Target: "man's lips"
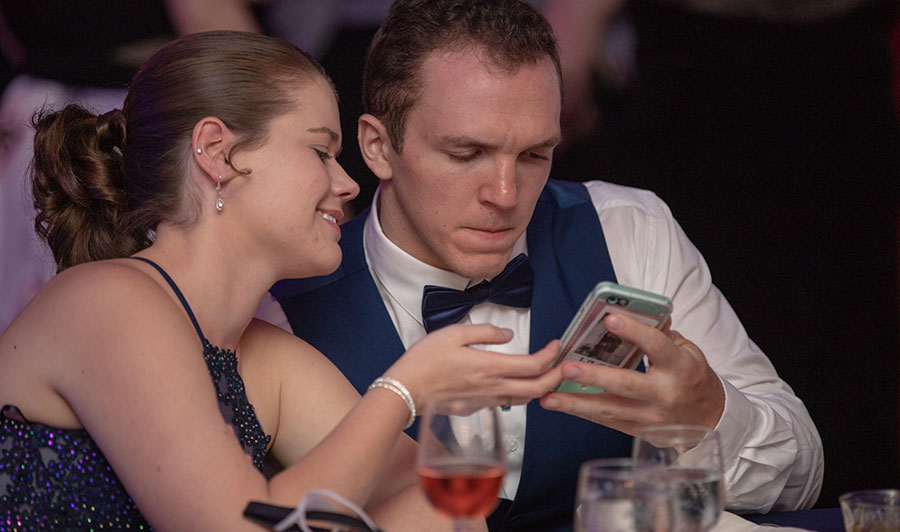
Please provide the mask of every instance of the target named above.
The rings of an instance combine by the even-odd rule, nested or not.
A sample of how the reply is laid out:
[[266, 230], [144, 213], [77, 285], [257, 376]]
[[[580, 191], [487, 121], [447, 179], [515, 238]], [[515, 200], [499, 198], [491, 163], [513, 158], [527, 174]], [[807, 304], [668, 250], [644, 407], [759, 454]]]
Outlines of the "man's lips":
[[466, 229], [483, 232], [495, 233], [499, 233], [509, 231], [513, 229], [512, 227], [491, 228], [489, 227], [479, 227], [469, 226], [471, 227], [466, 227]]
[[513, 230], [513, 228], [505, 227], [507, 228], [490, 228], [468, 227], [464, 227], [467, 231], [482, 238], [495, 239], [503, 238], [510, 234]]

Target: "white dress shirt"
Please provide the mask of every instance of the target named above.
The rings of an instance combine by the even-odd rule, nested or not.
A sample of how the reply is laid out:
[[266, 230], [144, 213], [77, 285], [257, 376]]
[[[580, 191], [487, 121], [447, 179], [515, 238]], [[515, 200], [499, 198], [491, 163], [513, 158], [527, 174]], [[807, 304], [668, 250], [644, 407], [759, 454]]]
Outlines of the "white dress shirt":
[[[406, 349], [426, 335], [421, 310], [424, 285], [435, 285], [461, 290], [478, 284], [485, 279], [468, 279], [451, 272], [439, 269], [421, 262], [395, 245], [383, 234], [376, 209], [372, 208], [365, 226], [363, 239], [366, 257], [376, 285]], [[488, 323], [513, 330], [515, 335], [509, 343], [497, 345], [479, 346], [484, 349], [509, 354], [529, 354], [530, 324], [530, 309], [509, 307], [487, 302], [475, 306], [460, 323]], [[524, 453], [526, 405], [516, 405], [501, 414], [501, 423], [505, 437], [507, 471], [501, 489], [500, 496], [512, 500], [515, 496], [519, 481]], [[511, 257], [526, 251], [525, 233], [516, 242]], [[372, 205], [377, 205], [378, 195], [377, 191]]]
[[[705, 261], [672, 217], [668, 207], [652, 192], [595, 181], [585, 183], [599, 217], [618, 283], [671, 297], [674, 307], [672, 327], [700, 347], [722, 382], [726, 398], [724, 412], [717, 426], [722, 445], [727, 492], [726, 507], [730, 510], [763, 512], [811, 507], [820, 493], [823, 471], [822, 441], [806, 409], [787, 384], [779, 378], [767, 357], [749, 338], [732, 308], [713, 284]], [[422, 286], [432, 284], [462, 289], [482, 280], [468, 280], [425, 264], [404, 252], [383, 236], [375, 209], [371, 210], [365, 227], [364, 242], [367, 262], [403, 343], [406, 348], [425, 335], [421, 314]], [[485, 303], [475, 306], [466, 320], [475, 323], [487, 322], [514, 330], [516, 337], [509, 343], [489, 349], [508, 353], [527, 353], [530, 328], [530, 310]], [[502, 496], [512, 499], [517, 489], [525, 443], [525, 407], [514, 407], [501, 418], [508, 437], [507, 446], [510, 472], [504, 481]], [[277, 305], [264, 305], [259, 316], [290, 330], [282, 311]], [[525, 250], [525, 235], [517, 243], [512, 256]]]

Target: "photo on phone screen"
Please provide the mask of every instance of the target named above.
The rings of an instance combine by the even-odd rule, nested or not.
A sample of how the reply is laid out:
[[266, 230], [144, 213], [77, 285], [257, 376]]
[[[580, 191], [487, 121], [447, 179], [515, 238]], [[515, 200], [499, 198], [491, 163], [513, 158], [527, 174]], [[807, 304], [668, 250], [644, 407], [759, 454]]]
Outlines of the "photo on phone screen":
[[[651, 327], [662, 328], [672, 310], [671, 300], [664, 296], [608, 282], [602, 282], [597, 285], [588, 296], [563, 336], [557, 364], [565, 360], [571, 360], [620, 368], [635, 369], [640, 363], [642, 355], [635, 345], [608, 331], [603, 320], [611, 313], [616, 313], [628, 316]], [[603, 391], [592, 387], [564, 381], [556, 391], [594, 393]]]

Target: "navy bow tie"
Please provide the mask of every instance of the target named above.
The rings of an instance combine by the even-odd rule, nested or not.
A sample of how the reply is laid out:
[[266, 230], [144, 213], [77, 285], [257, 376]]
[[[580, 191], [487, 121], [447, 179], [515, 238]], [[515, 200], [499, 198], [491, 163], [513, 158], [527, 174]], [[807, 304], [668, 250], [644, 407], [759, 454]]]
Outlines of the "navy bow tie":
[[530, 307], [533, 283], [533, 273], [528, 256], [522, 253], [509, 262], [504, 270], [491, 281], [486, 281], [462, 291], [444, 287], [426, 285], [423, 290], [422, 313], [426, 332], [430, 332], [451, 324], [459, 322], [475, 305], [487, 301], [503, 305], [524, 308]]

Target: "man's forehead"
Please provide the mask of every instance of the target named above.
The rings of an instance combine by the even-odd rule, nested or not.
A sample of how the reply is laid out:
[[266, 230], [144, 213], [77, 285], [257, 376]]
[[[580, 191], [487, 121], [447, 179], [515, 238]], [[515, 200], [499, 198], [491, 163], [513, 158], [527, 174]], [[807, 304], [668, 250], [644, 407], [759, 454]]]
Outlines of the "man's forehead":
[[486, 45], [470, 40], [461, 39], [430, 51], [423, 55], [420, 71], [426, 73], [449, 63], [463, 62], [478, 65], [489, 72], [503, 76], [512, 76], [522, 69], [545, 63], [553, 66], [553, 59], [548, 55], [544, 55], [532, 61], [511, 59], [501, 51], [491, 49]]
[[[442, 49], [429, 53], [426, 57], [420, 69], [419, 92], [416, 99], [420, 100], [425, 94], [445, 92], [448, 87], [458, 87], [462, 89], [475, 89], [500, 85], [518, 76], [523, 71], [527, 72], [528, 80], [552, 79], [548, 97], [561, 102], [561, 88], [558, 74], [549, 57], [534, 63], [519, 63], [513, 68], [505, 67], [490, 59], [477, 49], [464, 48], [462, 49]], [[522, 81], [521, 76], [518, 81]]]
[[422, 85], [420, 96], [410, 112], [406, 129], [445, 146], [464, 146], [505, 147], [516, 150], [528, 148], [553, 147], [559, 140], [559, 115], [561, 104], [558, 86], [550, 64], [546, 67], [532, 65], [512, 75], [494, 73], [484, 69], [476, 58], [451, 57], [435, 57], [430, 70], [434, 72]]

